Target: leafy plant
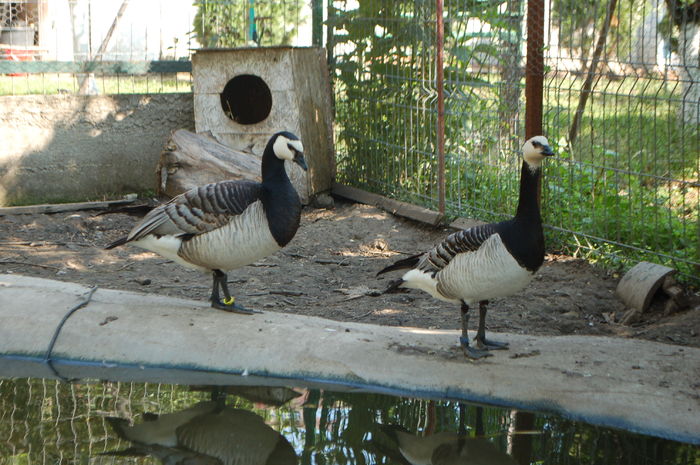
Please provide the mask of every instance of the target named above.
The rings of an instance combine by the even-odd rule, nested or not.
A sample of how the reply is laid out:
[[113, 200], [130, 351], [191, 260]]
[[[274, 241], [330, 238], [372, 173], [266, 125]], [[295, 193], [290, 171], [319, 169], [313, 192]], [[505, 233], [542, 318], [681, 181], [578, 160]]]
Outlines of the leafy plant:
[[[204, 48], [216, 48], [239, 47], [247, 44], [250, 25], [249, 21], [250, 7], [254, 8], [256, 36], [252, 39], [259, 45], [279, 45], [290, 44], [299, 26], [303, 21], [300, 17], [303, 0], [291, 0], [282, 2], [273, 0], [261, 1], [257, 0], [249, 2], [244, 0], [236, 2], [220, 0], [201, 0], [194, 3], [198, 8], [194, 21], [194, 32], [197, 39]], [[287, 18], [294, 18], [290, 22]]]

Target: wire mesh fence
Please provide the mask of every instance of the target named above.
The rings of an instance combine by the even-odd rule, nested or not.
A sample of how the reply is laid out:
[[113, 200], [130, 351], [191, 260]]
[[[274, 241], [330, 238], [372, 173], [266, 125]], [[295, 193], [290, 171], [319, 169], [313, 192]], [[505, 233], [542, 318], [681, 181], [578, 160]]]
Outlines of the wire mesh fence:
[[[698, 48], [691, 52], [686, 42], [700, 39], [700, 17], [691, 15], [679, 0], [643, 2], [609, 0], [594, 2], [590, 10], [578, 14], [575, 2], [554, 2], [550, 17], [547, 62], [550, 67], [546, 77], [544, 113], [546, 132], [560, 144], [562, 159], [549, 166], [545, 193], [547, 201], [545, 220], [558, 231], [568, 233], [563, 237], [570, 249], [584, 251], [614, 264], [642, 260], [668, 264], [699, 284], [700, 258], [700, 229], [699, 216], [700, 120], [698, 116]], [[667, 5], [685, 10], [679, 17], [671, 14]], [[585, 88], [586, 80], [591, 81], [590, 92]], [[598, 50], [598, 66], [593, 65]]]
[[[698, 45], [700, 41], [700, 18], [688, 3], [669, 1], [593, 0], [587, 1], [553, 0], [544, 3], [545, 78], [542, 128], [560, 155], [546, 166], [543, 190], [543, 213], [551, 248], [598, 260], [617, 267], [642, 259], [678, 268], [684, 279], [699, 283], [700, 212], [700, 129], [698, 117]], [[360, 0], [354, 3], [334, 2], [329, 14], [333, 71], [336, 85], [338, 174], [341, 181], [410, 202], [438, 208], [435, 55], [435, 2]], [[445, 2], [445, 78], [446, 214], [496, 221], [512, 215], [517, 199], [519, 157], [517, 151], [524, 138], [524, 88], [527, 6], [523, 0], [465, 0]]]

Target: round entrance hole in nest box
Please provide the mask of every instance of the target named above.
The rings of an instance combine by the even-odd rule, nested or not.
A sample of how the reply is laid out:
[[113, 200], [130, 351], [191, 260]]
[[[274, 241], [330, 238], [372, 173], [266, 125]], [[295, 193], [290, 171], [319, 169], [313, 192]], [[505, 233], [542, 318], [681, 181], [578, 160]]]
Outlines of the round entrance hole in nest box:
[[229, 118], [238, 123], [246, 125], [259, 123], [264, 120], [269, 116], [272, 106], [272, 97], [270, 89], [263, 79], [257, 76], [248, 74], [242, 74], [235, 77], [228, 81], [220, 96], [222, 108], [224, 112]]

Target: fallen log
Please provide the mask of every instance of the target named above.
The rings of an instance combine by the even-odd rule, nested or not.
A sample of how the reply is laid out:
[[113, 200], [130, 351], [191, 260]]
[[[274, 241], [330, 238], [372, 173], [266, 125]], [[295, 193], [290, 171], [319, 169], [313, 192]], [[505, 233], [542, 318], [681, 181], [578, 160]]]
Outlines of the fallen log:
[[157, 169], [158, 189], [158, 194], [173, 197], [194, 187], [209, 183], [232, 179], [239, 180], [243, 179], [260, 181], [260, 172], [261, 160], [255, 154], [231, 149], [219, 143], [210, 134], [204, 133], [198, 134], [182, 129], [173, 132], [161, 153]]
[[[227, 180], [249, 180], [260, 181], [261, 157], [253, 152], [233, 149], [221, 144], [209, 133], [195, 133], [182, 128], [173, 132], [161, 153], [157, 169], [157, 191], [159, 195], [173, 197], [192, 188], [209, 183]], [[287, 172], [303, 203], [308, 203], [308, 191], [306, 173], [294, 165], [287, 164]]]

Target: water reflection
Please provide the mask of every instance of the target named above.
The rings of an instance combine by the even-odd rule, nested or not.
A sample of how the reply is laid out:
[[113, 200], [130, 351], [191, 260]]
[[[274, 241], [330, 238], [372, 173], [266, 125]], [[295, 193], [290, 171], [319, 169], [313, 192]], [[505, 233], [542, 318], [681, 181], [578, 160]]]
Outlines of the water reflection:
[[[427, 435], [421, 435], [410, 432], [400, 425], [390, 425], [382, 426], [381, 430], [391, 439], [394, 446], [407, 465], [517, 465], [514, 459], [508, 454], [498, 449], [495, 444], [483, 436], [483, 407], [476, 406], [476, 416], [474, 430], [475, 437], [468, 437], [465, 425], [465, 405], [459, 405], [459, 430], [455, 432], [439, 432]], [[385, 452], [389, 456], [397, 457], [397, 453]], [[523, 463], [529, 463], [528, 459]]]
[[223, 464], [382, 465], [550, 464], [563, 465], [700, 465], [700, 447], [581, 423], [551, 415], [533, 414], [492, 407], [366, 393], [330, 391], [321, 389], [235, 386], [219, 389], [148, 383], [104, 382], [89, 384], [70, 384], [38, 379], [0, 380], [0, 465], [31, 464], [160, 464], [204, 465]]
[[109, 424], [121, 438], [130, 441], [133, 445], [125, 450], [107, 453], [104, 455], [131, 456], [144, 456], [148, 455], [158, 458], [164, 465], [292, 465], [298, 462], [294, 449], [284, 436], [267, 425], [262, 417], [248, 410], [225, 406], [222, 396], [220, 400], [200, 402], [189, 408], [176, 412], [160, 415], [144, 415], [143, 422], [129, 426], [129, 421], [121, 418], [108, 417]]

